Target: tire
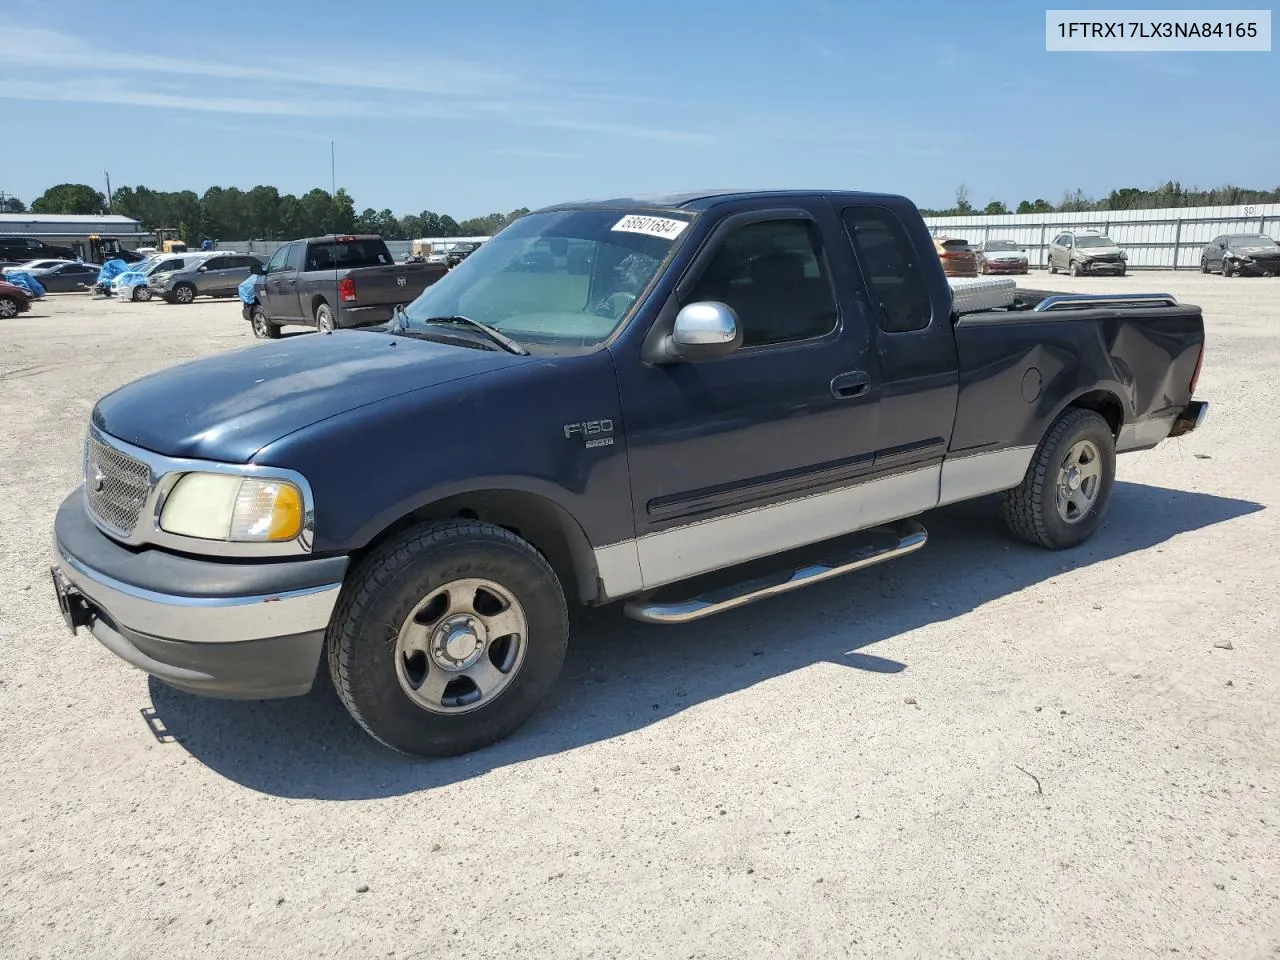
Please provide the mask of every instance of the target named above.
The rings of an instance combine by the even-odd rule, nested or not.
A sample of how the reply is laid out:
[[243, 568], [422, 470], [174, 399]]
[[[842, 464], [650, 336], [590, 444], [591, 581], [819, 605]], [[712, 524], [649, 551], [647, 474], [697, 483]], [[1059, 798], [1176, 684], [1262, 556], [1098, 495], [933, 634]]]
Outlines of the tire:
[[196, 288], [192, 285], [187, 283], [180, 283], [173, 288], [171, 302], [186, 305], [193, 302], [197, 294]]
[[0, 319], [8, 319], [17, 317], [20, 311], [20, 305], [18, 301], [10, 297], [0, 297]]
[[1221, 273], [1224, 278], [1228, 278], [1233, 276], [1233, 271], [1225, 257], [1223, 258], [1222, 264]]
[[260, 339], [278, 339], [281, 334], [280, 328], [269, 320], [262, 306], [257, 304], [253, 309], [251, 315], [251, 326], [254, 336]]
[[[1095, 411], [1070, 407], [1052, 425], [1038, 446], [1021, 484], [1001, 494], [1003, 519], [1012, 533], [1028, 543], [1050, 549], [1066, 549], [1083, 543], [1094, 534], [1105, 515], [1115, 480], [1115, 441], [1109, 424]], [[1064, 469], [1074, 453], [1092, 449], [1097, 479], [1087, 510], [1077, 509], [1074, 519], [1060, 513], [1059, 486], [1065, 478], [1069, 483], [1073, 477]], [[1075, 492], [1087, 493], [1089, 483], [1085, 480]]]
[[1053, 261], [1051, 255], [1048, 261], [1048, 272], [1052, 275], [1056, 275], [1058, 271]]
[[1117, 276], [1122, 277], [1126, 276], [1127, 268], [1122, 268], [1117, 272]]
[[1202, 258], [1201, 263], [1201, 270], [1202, 274], [1209, 274], [1210, 272], [1209, 266], [1206, 258]]
[[152, 295], [149, 287], [144, 285], [135, 287], [131, 295], [131, 299], [135, 302], [145, 302], [150, 300]]
[[1069, 274], [1073, 277], [1078, 277], [1080, 273], [1079, 261], [1071, 261], [1069, 265]]
[[[366, 733], [389, 748], [414, 757], [452, 756], [493, 744], [515, 731], [542, 705], [560, 676], [567, 648], [568, 620], [563, 588], [549, 564], [532, 545], [503, 528], [477, 521], [452, 520], [420, 525], [378, 547], [359, 564], [348, 580], [327, 633], [328, 662], [334, 685], [344, 706]], [[465, 651], [474, 648], [472, 668], [445, 669], [437, 665], [438, 657], [456, 655], [450, 647], [456, 640]], [[511, 635], [479, 639], [485, 625], [504, 630], [498, 618], [518, 621], [524, 628]], [[476, 670], [497, 691], [487, 698], [466, 670]], [[500, 613], [478, 614], [482, 600], [506, 600]], [[478, 619], [483, 623], [472, 634], [460, 626], [441, 634], [448, 624]], [[422, 646], [411, 655], [405, 652], [416, 633]], [[508, 669], [494, 663], [494, 655], [511, 663]], [[472, 596], [470, 606], [458, 600]]]
[[322, 302], [316, 307], [315, 318], [317, 332], [324, 333], [331, 333], [336, 328], [332, 309], [328, 304]]

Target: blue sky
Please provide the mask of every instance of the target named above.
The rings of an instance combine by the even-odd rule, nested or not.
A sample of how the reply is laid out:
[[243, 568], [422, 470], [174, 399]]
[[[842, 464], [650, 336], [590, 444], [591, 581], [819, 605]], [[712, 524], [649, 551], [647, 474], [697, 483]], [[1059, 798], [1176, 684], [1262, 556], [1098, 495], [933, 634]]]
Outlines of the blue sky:
[[866, 4], [828, 0], [695, 0], [492, 2], [326, 2], [108, 3], [6, 0], [0, 38], [0, 97], [7, 142], [0, 149], [0, 189], [30, 202], [45, 186], [62, 181], [135, 185], [172, 189], [273, 184], [295, 194], [330, 181], [329, 141], [336, 141], [337, 179], [361, 208], [391, 208], [397, 215], [428, 209], [463, 217], [590, 196], [723, 186], [835, 187], [903, 192], [922, 206], [949, 206], [961, 181], [974, 204], [1042, 197], [1056, 203], [1068, 188], [1096, 195], [1121, 186], [1153, 186], [1169, 178], [1206, 188], [1228, 182], [1271, 189], [1280, 181], [1280, 63], [1277, 53], [1064, 54], [1044, 52], [1044, 4], [943, 0]]

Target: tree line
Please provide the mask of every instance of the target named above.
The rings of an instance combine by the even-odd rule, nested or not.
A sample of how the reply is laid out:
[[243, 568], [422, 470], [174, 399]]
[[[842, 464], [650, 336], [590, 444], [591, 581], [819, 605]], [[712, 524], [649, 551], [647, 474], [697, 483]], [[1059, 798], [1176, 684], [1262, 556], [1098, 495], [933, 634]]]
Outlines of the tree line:
[[1088, 196], [1081, 190], [1065, 191], [1057, 205], [1042, 198], [1020, 201], [1012, 211], [1001, 200], [993, 200], [979, 208], [970, 201], [968, 189], [963, 183], [956, 189], [956, 203], [949, 209], [920, 208], [924, 216], [1000, 215], [1038, 213], [1102, 211], [1280, 203], [1280, 187], [1270, 191], [1245, 188], [1229, 185], [1211, 189], [1185, 188], [1178, 181], [1169, 181], [1153, 189], [1130, 187], [1110, 191], [1106, 197], [1096, 199]]
[[[32, 213], [92, 215], [110, 212], [140, 220], [146, 230], [174, 229], [190, 245], [205, 239], [230, 240], [285, 240], [328, 233], [376, 233], [389, 240], [406, 240], [421, 237], [491, 235], [529, 210], [525, 208], [457, 221], [449, 215], [428, 211], [397, 216], [389, 209], [356, 211], [352, 197], [341, 187], [332, 194], [317, 187], [300, 196], [280, 193], [276, 187], [260, 185], [246, 191], [235, 187], [210, 187], [201, 196], [190, 190], [171, 192], [153, 190], [144, 186], [120, 187], [110, 197], [86, 184], [63, 183], [50, 188], [29, 205]], [[1042, 198], [1021, 200], [1012, 211], [1002, 200], [992, 200], [981, 208], [972, 203], [964, 183], [957, 188], [955, 205], [946, 209], [920, 208], [925, 216], [992, 215], [1096, 211], [1280, 203], [1280, 187], [1270, 191], [1228, 186], [1210, 189], [1186, 188], [1175, 180], [1152, 189], [1129, 187], [1110, 191], [1106, 197], [1095, 199], [1078, 190], [1065, 191], [1056, 205]], [[0, 212], [26, 213], [28, 207], [17, 197], [0, 196]]]
[[[246, 191], [235, 187], [210, 187], [201, 196], [192, 191], [157, 191], [144, 186], [115, 188], [110, 198], [87, 184], [64, 183], [51, 187], [29, 205], [31, 213], [90, 215], [112, 213], [139, 220], [147, 231], [171, 229], [190, 245], [205, 239], [228, 240], [284, 240], [330, 233], [375, 233], [390, 241], [432, 237], [492, 235], [511, 221], [529, 212], [528, 208], [461, 220], [429, 210], [398, 216], [388, 209], [377, 211], [370, 207], [357, 214], [352, 197], [341, 187], [332, 194], [317, 187], [300, 196], [280, 193], [276, 187], [260, 185]], [[17, 197], [0, 198], [0, 212], [27, 212], [27, 206]]]

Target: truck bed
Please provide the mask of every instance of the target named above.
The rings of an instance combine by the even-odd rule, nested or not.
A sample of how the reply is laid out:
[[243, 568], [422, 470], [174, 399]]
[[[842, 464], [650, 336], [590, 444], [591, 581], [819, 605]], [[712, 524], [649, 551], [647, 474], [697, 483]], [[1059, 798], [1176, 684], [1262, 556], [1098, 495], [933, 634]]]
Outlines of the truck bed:
[[954, 318], [959, 374], [959, 392], [952, 452], [1005, 444], [1030, 445], [1037, 443], [1046, 421], [1061, 407], [1076, 400], [1080, 384], [1095, 384], [1096, 407], [1117, 429], [1117, 451], [1144, 449], [1167, 437], [1174, 420], [1191, 400], [1191, 386], [1204, 342], [1203, 316], [1199, 306], [1180, 304], [1169, 294], [1076, 294], [1020, 289], [1013, 307], [960, 315]]

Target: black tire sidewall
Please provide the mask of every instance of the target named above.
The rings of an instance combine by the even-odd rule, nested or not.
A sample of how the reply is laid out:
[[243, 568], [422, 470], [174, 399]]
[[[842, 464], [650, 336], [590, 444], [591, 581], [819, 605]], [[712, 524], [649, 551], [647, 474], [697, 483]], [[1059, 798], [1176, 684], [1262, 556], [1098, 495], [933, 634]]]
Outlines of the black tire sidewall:
[[316, 326], [318, 331], [322, 332], [326, 330], [326, 326], [323, 318], [328, 317], [328, 324], [327, 329], [332, 330], [336, 328], [333, 318], [332, 309], [326, 304], [321, 304], [317, 307], [316, 314]]
[[9, 305], [1, 315], [6, 315], [10, 318], [16, 317], [20, 312], [20, 305], [17, 300], [7, 297], [0, 298], [0, 303]]
[[[1048, 461], [1047, 481], [1040, 506], [1043, 528], [1055, 547], [1068, 547], [1078, 545], [1091, 537], [1103, 520], [1114, 487], [1116, 462], [1114, 439], [1110, 426], [1101, 416], [1074, 414], [1078, 422], [1058, 437], [1054, 443], [1042, 452]], [[1055, 494], [1058, 471], [1071, 448], [1082, 440], [1089, 440], [1098, 448], [1102, 462], [1102, 478], [1099, 493], [1088, 515], [1077, 523], [1069, 523], [1061, 518], [1057, 510]]]
[[[196, 296], [196, 291], [188, 285], [183, 284], [175, 287], [173, 294], [173, 302], [180, 304], [189, 304], [193, 302]], [[189, 291], [189, 298], [184, 300], [182, 297], [182, 291]]]
[[[549, 565], [531, 547], [513, 537], [491, 536], [473, 526], [444, 537], [421, 535], [395, 541], [371, 555], [350, 580], [354, 603], [341, 606], [329, 635], [335, 685], [342, 685], [345, 673], [344, 702], [368, 733], [389, 747], [416, 756], [446, 756], [467, 752], [500, 740], [524, 723], [546, 699], [561, 672], [567, 648], [567, 617], [563, 591]], [[395, 665], [397, 633], [412, 610], [429, 592], [452, 580], [474, 577], [492, 579], [510, 591], [522, 605], [528, 627], [527, 648], [516, 678], [494, 700], [471, 712], [449, 715], [435, 714], [416, 704], [400, 686]]]

